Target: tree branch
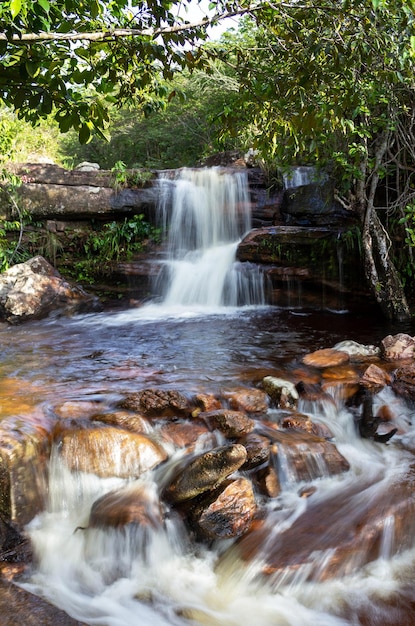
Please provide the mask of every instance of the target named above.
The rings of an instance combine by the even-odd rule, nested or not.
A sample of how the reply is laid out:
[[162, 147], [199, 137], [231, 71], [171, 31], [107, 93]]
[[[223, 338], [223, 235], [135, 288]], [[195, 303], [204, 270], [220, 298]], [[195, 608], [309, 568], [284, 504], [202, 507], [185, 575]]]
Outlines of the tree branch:
[[149, 37], [154, 38], [160, 36], [178, 33], [207, 26], [213, 26], [225, 19], [243, 15], [257, 11], [268, 6], [268, 2], [262, 2], [252, 7], [238, 10], [217, 15], [212, 18], [206, 17], [197, 22], [181, 23], [173, 26], [154, 29], [116, 28], [108, 30], [96, 32], [89, 32], [55, 33], [42, 31], [38, 33], [27, 33], [15, 34], [11, 37], [4, 33], [0, 33], [0, 41], [5, 41], [16, 44], [49, 41], [105, 41], [128, 37]]

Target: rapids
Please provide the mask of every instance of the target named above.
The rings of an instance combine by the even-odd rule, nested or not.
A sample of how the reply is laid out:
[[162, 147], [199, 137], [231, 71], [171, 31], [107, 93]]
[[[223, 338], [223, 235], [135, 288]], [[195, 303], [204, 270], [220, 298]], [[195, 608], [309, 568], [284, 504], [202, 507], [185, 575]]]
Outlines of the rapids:
[[[415, 456], [401, 444], [415, 442], [414, 411], [387, 388], [375, 401], [392, 406], [400, 421], [400, 432], [386, 445], [359, 438], [352, 413], [333, 386], [331, 402], [302, 403], [299, 410], [332, 429], [336, 445], [350, 465], [350, 471], [334, 476], [327, 475], [322, 457], [311, 459], [319, 468], [319, 479], [300, 480], [291, 462], [289, 451], [280, 446], [281, 494], [264, 504], [264, 525], [240, 542], [216, 541], [208, 545], [192, 540], [179, 516], [167, 515], [162, 527], [86, 528], [92, 504], [102, 495], [129, 484], [129, 479], [103, 478], [83, 472], [72, 472], [61, 462], [58, 449], [51, 450], [46, 508], [26, 528], [34, 549], [35, 561], [19, 584], [45, 598], [88, 626], [241, 626], [385, 626], [414, 624], [415, 528], [409, 533], [410, 522], [401, 530], [393, 513], [394, 495], [402, 493], [412, 505], [412, 468]], [[250, 282], [229, 299], [229, 288], [234, 270], [233, 256], [227, 249], [225, 267], [215, 257], [209, 267], [220, 267], [221, 278], [212, 289], [214, 296], [206, 299], [199, 267], [190, 281], [189, 266], [223, 246], [232, 249], [247, 228], [246, 213], [240, 220], [243, 197], [236, 190], [231, 199], [233, 217], [240, 225], [225, 231], [217, 216], [211, 222], [213, 235], [191, 228], [189, 237], [183, 239], [183, 221], [179, 222], [177, 239], [170, 243], [166, 261], [170, 277], [159, 300], [142, 308], [27, 323], [19, 327], [0, 326], [0, 407], [2, 419], [17, 415], [21, 423], [36, 413], [38, 419], [50, 420], [54, 405], [93, 402], [113, 407], [127, 393], [157, 386], [189, 394], [204, 393], [223, 396], [235, 387], [256, 388], [265, 375], [290, 379], [306, 352], [329, 347], [345, 339], [376, 345], [388, 334], [415, 331], [411, 324], [390, 326], [380, 320], [357, 315], [285, 310], [265, 306]], [[170, 459], [138, 479], [151, 504], [181, 452], [169, 450]], [[363, 539], [354, 550], [349, 537], [369, 519], [375, 519], [380, 541], [373, 555]], [[205, 216], [199, 220], [197, 206], [180, 196], [173, 205], [188, 214], [184, 221], [207, 226]], [[262, 568], [269, 554], [274, 554], [274, 570], [265, 575]], [[301, 566], [292, 568], [292, 556], [303, 552], [308, 555]], [[278, 410], [270, 408], [266, 419], [277, 419]], [[190, 174], [192, 195], [199, 201], [202, 193], [196, 192]], [[187, 173], [179, 186], [190, 187]], [[328, 562], [334, 569], [333, 576], [326, 576]]]

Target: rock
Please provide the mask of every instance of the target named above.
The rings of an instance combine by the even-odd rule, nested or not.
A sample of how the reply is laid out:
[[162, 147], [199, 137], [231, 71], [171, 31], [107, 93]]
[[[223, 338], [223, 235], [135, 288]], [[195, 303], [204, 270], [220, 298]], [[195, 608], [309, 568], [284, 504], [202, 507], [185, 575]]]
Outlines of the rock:
[[241, 469], [244, 470], [251, 469], [268, 461], [270, 454], [270, 442], [268, 438], [254, 433], [249, 433], [237, 441], [244, 446], [247, 452], [247, 459]]
[[202, 411], [206, 412], [222, 408], [221, 407], [221, 403], [219, 399], [212, 395], [199, 393], [195, 396], [196, 403], [201, 409]]
[[172, 480], [165, 490], [165, 496], [170, 502], [178, 503], [195, 498], [203, 493], [214, 490], [246, 462], [247, 454], [245, 447], [239, 444], [217, 447], [191, 459], [185, 459], [177, 468]]
[[310, 433], [291, 430], [279, 430], [267, 429], [267, 433], [273, 444], [271, 451], [271, 459], [273, 459], [274, 465], [284, 469], [284, 474], [279, 476], [281, 482], [285, 481], [289, 484], [344, 473], [350, 469], [349, 463], [340, 453], [334, 443]]
[[311, 418], [300, 413], [292, 412], [294, 413], [284, 416], [280, 423], [282, 428], [287, 429], [292, 429], [310, 433], [320, 438], [331, 439], [333, 436], [328, 427], [323, 424], [313, 422]]
[[391, 384], [392, 378], [389, 373], [372, 363], [364, 372], [361, 377], [361, 384], [366, 387], [379, 389]]
[[339, 350], [348, 354], [351, 361], [364, 361], [368, 359], [376, 358], [380, 356], [380, 348], [373, 345], [364, 345], [352, 340], [346, 340], [336, 344], [333, 348], [335, 350]]
[[245, 560], [250, 561], [260, 555], [264, 574], [273, 575], [275, 581], [280, 573], [286, 585], [296, 580], [324, 581], [335, 577], [339, 578], [358, 571], [362, 566], [380, 557], [387, 530], [387, 521], [393, 519], [393, 535], [386, 548], [393, 555], [411, 547], [415, 529], [414, 468], [405, 475], [396, 475], [394, 482], [371, 484], [367, 481], [356, 481], [337, 493], [333, 492], [322, 498], [308, 498], [308, 505], [302, 514], [287, 528], [278, 533], [274, 532], [275, 522], [272, 513], [265, 522], [256, 525], [222, 557], [234, 557], [239, 554]]
[[277, 472], [273, 466], [269, 465], [265, 467], [258, 470], [254, 473], [253, 478], [258, 489], [261, 494], [267, 497], [272, 498], [278, 497], [280, 495], [281, 489], [279, 478]]
[[382, 354], [385, 360], [390, 361], [405, 359], [413, 359], [415, 355], [415, 339], [407, 334], [403, 333], [398, 333], [396, 336], [389, 335], [382, 340], [381, 345]]
[[115, 412], [99, 414], [94, 414], [93, 419], [102, 423], [119, 427], [131, 432], [140, 433], [151, 433], [154, 429], [146, 419], [142, 416], [125, 411], [115, 411]]
[[334, 192], [331, 182], [322, 183], [314, 183], [306, 184], [293, 188], [286, 189], [281, 207], [281, 214], [284, 218], [287, 224], [293, 223], [306, 226], [339, 225], [351, 222], [355, 216], [341, 206], [339, 202], [334, 199]]
[[189, 448], [190, 450], [196, 446], [202, 438], [204, 447], [208, 445], [215, 446], [215, 439], [213, 435], [205, 424], [200, 422], [195, 422], [194, 420], [189, 422], [169, 422], [162, 426], [160, 430], [160, 435], [163, 441], [172, 444], [177, 448]]
[[0, 275], [0, 319], [12, 323], [17, 323], [33, 319], [40, 319], [46, 317], [52, 313], [57, 313], [63, 315], [70, 315], [102, 310], [98, 298], [88, 294], [80, 286], [72, 286], [62, 278], [56, 270], [42, 257], [38, 256], [33, 258], [26, 262], [15, 265]]
[[90, 162], [84, 161], [86, 162], [82, 162], [75, 167], [75, 170], [80, 171], [85, 171], [87, 172], [100, 170], [100, 165], [97, 163]]
[[262, 384], [265, 391], [271, 399], [277, 408], [295, 408], [298, 402], [299, 396], [298, 392], [295, 386], [292, 382], [271, 376], [268, 376], [262, 379]]
[[237, 389], [224, 393], [224, 395], [229, 401], [230, 408], [236, 411], [244, 411], [248, 413], [265, 413], [268, 408], [268, 395], [259, 389], [248, 389], [240, 388], [242, 389]]
[[321, 369], [342, 365], [349, 361], [349, 355], [345, 352], [338, 350], [328, 348], [319, 350], [304, 356], [302, 360], [304, 364]]
[[394, 377], [392, 383], [392, 387], [395, 392], [399, 395], [412, 402], [415, 401], [415, 364], [411, 364], [406, 366], [399, 368], [395, 371]]
[[223, 409], [214, 411], [206, 413], [201, 413], [200, 415], [211, 428], [220, 430], [227, 438], [235, 438], [240, 437], [252, 431], [255, 427], [255, 422], [242, 412]]
[[243, 477], [225, 482], [208, 502], [202, 501], [192, 513], [192, 526], [195, 524], [204, 539], [226, 539], [239, 537], [246, 533], [251, 525], [256, 512], [256, 503], [251, 481]]
[[61, 426], [57, 441], [59, 452], [62, 459], [71, 471], [79, 471], [93, 473], [102, 477], [109, 477], [114, 476], [124, 478], [138, 477], [166, 460], [167, 455], [161, 446], [146, 435], [128, 432], [111, 426], [92, 426], [85, 428], [68, 427], [67, 429]]
[[122, 489], [108, 493], [104, 495], [93, 503], [90, 514], [88, 527], [93, 528], [104, 528], [108, 527], [119, 528], [132, 524], [148, 527], [157, 528], [161, 527], [162, 523], [162, 514], [160, 504], [156, 495], [142, 484], [133, 483]]
[[141, 413], [149, 417], [169, 417], [191, 413], [190, 404], [186, 397], [179, 392], [173, 390], [151, 389], [146, 389], [129, 395], [118, 405], [122, 408]]
[[34, 416], [10, 417], [2, 419], [0, 431], [0, 514], [13, 525], [17, 528], [21, 528], [35, 517], [45, 506], [47, 475], [47, 464], [50, 452], [50, 427], [45, 418]]
[[66, 401], [53, 407], [54, 414], [61, 419], [71, 419], [91, 417], [102, 410], [102, 403], [95, 401]]

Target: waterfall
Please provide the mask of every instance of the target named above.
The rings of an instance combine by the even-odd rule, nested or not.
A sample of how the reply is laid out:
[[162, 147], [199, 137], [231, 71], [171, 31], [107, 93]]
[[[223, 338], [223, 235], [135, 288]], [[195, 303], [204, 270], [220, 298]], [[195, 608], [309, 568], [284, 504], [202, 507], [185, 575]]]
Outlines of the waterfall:
[[319, 183], [324, 182], [325, 176], [320, 172], [318, 172], [314, 166], [292, 166], [288, 171], [283, 174], [283, 181], [285, 189], [293, 188], [318, 182]]
[[218, 168], [184, 169], [177, 171], [174, 180], [167, 174], [160, 178], [160, 199], [158, 209], [159, 217], [167, 236], [167, 258], [158, 279], [164, 306], [191, 306], [212, 307], [254, 305], [264, 303], [263, 277], [257, 267], [248, 263], [237, 263], [235, 259], [237, 247], [242, 237], [251, 228], [251, 211], [246, 172]]

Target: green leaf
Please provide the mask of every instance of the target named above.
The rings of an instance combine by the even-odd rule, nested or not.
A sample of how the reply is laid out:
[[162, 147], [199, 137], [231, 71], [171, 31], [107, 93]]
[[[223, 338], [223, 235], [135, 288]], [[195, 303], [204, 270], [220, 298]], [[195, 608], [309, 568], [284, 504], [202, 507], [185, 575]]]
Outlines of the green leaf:
[[50, 4], [48, 0], [38, 0], [38, 4], [43, 8], [46, 13], [48, 13], [50, 9]]
[[13, 19], [20, 13], [22, 6], [22, 0], [11, 0], [10, 5], [10, 9]]
[[79, 140], [81, 144], [85, 144], [89, 142], [91, 138], [91, 131], [87, 123], [83, 123], [79, 131]]

